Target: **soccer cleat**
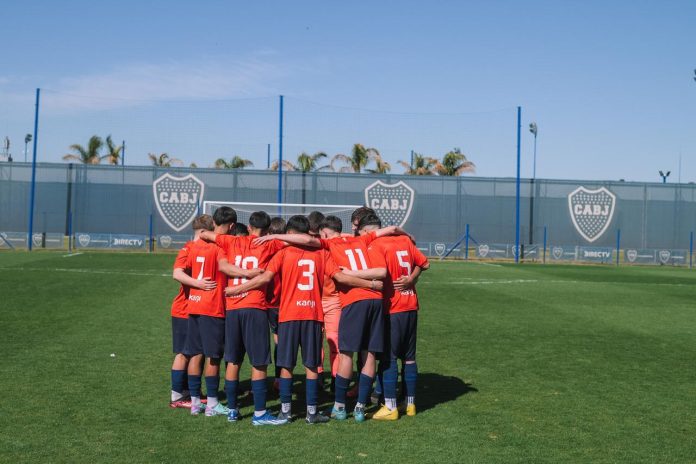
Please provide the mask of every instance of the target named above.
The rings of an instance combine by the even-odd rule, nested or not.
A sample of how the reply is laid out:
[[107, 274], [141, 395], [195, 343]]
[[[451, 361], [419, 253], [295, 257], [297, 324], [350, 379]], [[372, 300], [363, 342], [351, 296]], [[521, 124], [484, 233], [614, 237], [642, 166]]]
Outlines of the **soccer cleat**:
[[172, 408], [183, 408], [190, 409], [191, 407], [191, 402], [190, 398], [182, 398], [182, 399], [175, 401], [170, 401], [169, 405], [171, 409]]
[[205, 405], [201, 404], [196, 405], [192, 404], [191, 407], [190, 412], [192, 416], [196, 416], [205, 411], [206, 407]]
[[210, 407], [206, 406], [205, 411], [205, 415], [208, 417], [220, 415], [228, 415], [230, 411], [228, 408], [220, 403], [217, 403], [215, 407]]
[[255, 414], [252, 419], [252, 425], [256, 426], [271, 425], [275, 426], [287, 424], [285, 423], [289, 422], [285, 419], [281, 419], [267, 412], [258, 418]]
[[403, 403], [399, 405], [399, 413], [408, 416], [412, 417], [416, 415], [416, 408], [415, 404], [409, 404]]
[[353, 411], [353, 416], [356, 422], [364, 422], [366, 418], [365, 414], [364, 407], [360, 407], [356, 406]]
[[278, 413], [277, 418], [279, 420], [284, 420], [289, 423], [290, 422], [292, 421], [292, 415], [289, 413], [285, 413], [281, 411], [281, 412]]
[[385, 421], [393, 421], [398, 420], [399, 416], [398, 408], [391, 410], [384, 405], [383, 404], [378, 411], [373, 414], [372, 419], [376, 420]]
[[228, 412], [227, 418], [228, 422], [237, 422], [242, 417], [237, 409], [229, 409], [229, 414]]
[[333, 407], [330, 413], [330, 418], [332, 418], [336, 420], [346, 420], [347, 418], [347, 413], [345, 409], [346, 408], [339, 408]]
[[314, 414], [307, 414], [306, 419], [307, 420], [305, 420], [307, 424], [315, 424], [326, 423], [330, 421], [330, 418], [320, 413], [316, 413]]

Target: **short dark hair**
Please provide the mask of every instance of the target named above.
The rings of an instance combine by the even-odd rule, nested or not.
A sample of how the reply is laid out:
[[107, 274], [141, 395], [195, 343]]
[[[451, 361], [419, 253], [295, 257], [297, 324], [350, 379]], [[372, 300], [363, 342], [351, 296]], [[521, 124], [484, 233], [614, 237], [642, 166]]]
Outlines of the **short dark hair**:
[[299, 215], [295, 215], [290, 217], [287, 223], [286, 228], [288, 232], [292, 230], [299, 233], [309, 233], [310, 227], [309, 220], [305, 216]]
[[264, 211], [258, 211], [252, 213], [249, 218], [249, 225], [255, 228], [263, 231], [267, 230], [270, 225], [271, 219], [269, 215]]
[[248, 236], [249, 232], [248, 227], [244, 224], [239, 222], [234, 224], [234, 225], [230, 230], [229, 235], [238, 236]]
[[193, 230], [203, 230], [212, 231], [214, 228], [213, 218], [210, 215], [204, 214], [197, 217], [193, 220], [192, 227]]
[[325, 217], [320, 226], [320, 230], [321, 229], [327, 228], [335, 232], [340, 233], [342, 232], [342, 221], [338, 216], [330, 215]]
[[286, 222], [283, 218], [278, 216], [271, 219], [270, 225], [268, 229], [268, 234], [284, 234], [286, 231]]
[[351, 215], [351, 223], [359, 222], [362, 218], [363, 217], [369, 214], [376, 214], [374, 210], [373, 209], [366, 206], [362, 206], [353, 211]]
[[216, 209], [213, 215], [213, 220], [215, 225], [219, 226], [223, 225], [236, 223], [237, 219], [237, 215], [236, 211], [232, 208], [227, 206], [223, 206]]
[[320, 228], [321, 224], [325, 217], [324, 214], [319, 211], [311, 211], [307, 217], [309, 222], [310, 232], [312, 234], [318, 235]]
[[371, 226], [373, 225], [381, 228], [382, 224], [380, 218], [375, 214], [367, 214], [360, 219], [358, 225], [358, 230], [359, 230], [367, 226]]

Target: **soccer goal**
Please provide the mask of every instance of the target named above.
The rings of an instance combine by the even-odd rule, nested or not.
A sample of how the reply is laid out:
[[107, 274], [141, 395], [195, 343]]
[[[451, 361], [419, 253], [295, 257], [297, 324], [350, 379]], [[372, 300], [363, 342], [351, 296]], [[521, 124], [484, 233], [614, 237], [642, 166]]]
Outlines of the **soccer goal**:
[[237, 218], [240, 223], [248, 224], [249, 218], [252, 213], [258, 211], [264, 211], [272, 217], [280, 216], [286, 220], [295, 215], [306, 215], [313, 211], [319, 211], [326, 216], [333, 215], [339, 217], [342, 221], [344, 231], [350, 231], [351, 215], [354, 210], [363, 205], [339, 205], [317, 204], [302, 204], [268, 203], [232, 202], [224, 201], [204, 201], [203, 206], [203, 213], [212, 215], [219, 207], [226, 206], [232, 207], [237, 213]]

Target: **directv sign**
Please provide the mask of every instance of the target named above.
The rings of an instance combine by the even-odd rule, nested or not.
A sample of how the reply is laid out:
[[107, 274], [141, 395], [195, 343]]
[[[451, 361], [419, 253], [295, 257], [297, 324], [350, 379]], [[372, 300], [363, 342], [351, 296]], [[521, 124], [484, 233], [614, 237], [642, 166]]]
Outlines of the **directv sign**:
[[145, 249], [147, 242], [147, 237], [143, 235], [108, 234], [98, 234], [76, 233], [75, 248], [97, 248], [120, 249]]

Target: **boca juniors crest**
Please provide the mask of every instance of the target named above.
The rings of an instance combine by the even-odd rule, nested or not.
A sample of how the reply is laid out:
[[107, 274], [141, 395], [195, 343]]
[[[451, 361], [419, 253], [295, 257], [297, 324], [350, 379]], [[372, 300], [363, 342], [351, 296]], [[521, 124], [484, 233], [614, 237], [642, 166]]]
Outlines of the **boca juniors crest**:
[[365, 201], [367, 206], [373, 209], [384, 223], [384, 225], [390, 225], [403, 226], [409, 218], [412, 208], [415, 195], [414, 190], [403, 181], [393, 184], [387, 184], [381, 181], [377, 181], [369, 185], [365, 190]]
[[568, 195], [568, 204], [572, 221], [577, 231], [583, 238], [589, 242], [594, 242], [604, 234], [610, 225], [615, 209], [616, 199], [615, 195], [604, 187], [592, 191], [581, 186]]
[[202, 201], [204, 193], [204, 183], [197, 178], [192, 174], [182, 177], [176, 177], [166, 173], [153, 182], [153, 192], [156, 206], [162, 218], [170, 227], [176, 231], [180, 231], [193, 221], [199, 209], [199, 205]]

